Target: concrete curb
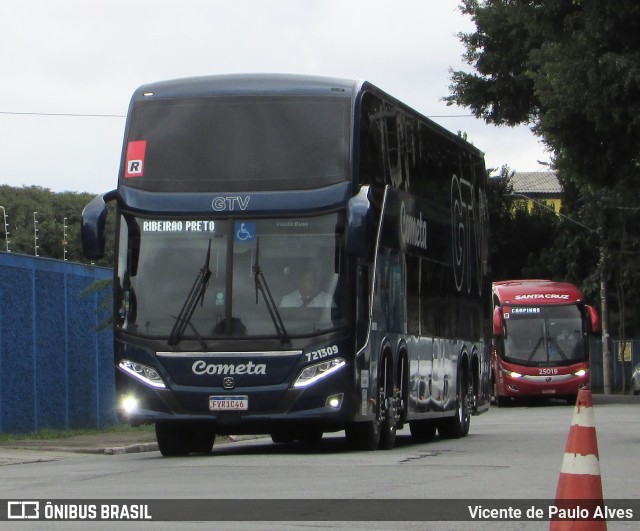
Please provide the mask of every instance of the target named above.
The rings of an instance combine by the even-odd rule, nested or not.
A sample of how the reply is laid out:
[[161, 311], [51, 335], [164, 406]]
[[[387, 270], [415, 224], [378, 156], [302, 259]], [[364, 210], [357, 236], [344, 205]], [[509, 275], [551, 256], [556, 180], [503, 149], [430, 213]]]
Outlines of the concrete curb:
[[97, 450], [98, 453], [103, 453], [109, 455], [119, 455], [124, 454], [156, 451], [160, 450], [157, 443], [140, 443], [131, 445], [115, 447], [105, 448], [101, 451]]
[[594, 405], [601, 404], [640, 404], [640, 395], [634, 395], [624, 394], [626, 395], [614, 394], [608, 395], [592, 393], [592, 399]]

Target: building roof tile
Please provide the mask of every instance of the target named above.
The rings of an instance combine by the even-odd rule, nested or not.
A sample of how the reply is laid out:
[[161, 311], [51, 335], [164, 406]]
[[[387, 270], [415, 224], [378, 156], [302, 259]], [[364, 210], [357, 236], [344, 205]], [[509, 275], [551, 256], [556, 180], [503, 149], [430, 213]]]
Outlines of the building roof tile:
[[545, 194], [558, 195], [562, 193], [562, 188], [554, 171], [548, 171], [544, 172], [515, 172], [511, 180], [514, 193], [535, 194]]

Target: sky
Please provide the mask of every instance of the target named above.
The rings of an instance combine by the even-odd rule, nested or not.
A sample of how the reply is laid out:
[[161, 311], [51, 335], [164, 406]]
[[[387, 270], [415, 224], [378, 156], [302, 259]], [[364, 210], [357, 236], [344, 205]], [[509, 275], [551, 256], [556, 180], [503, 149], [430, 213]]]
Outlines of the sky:
[[126, 114], [131, 96], [136, 87], [150, 82], [191, 76], [234, 73], [282, 73], [324, 75], [369, 81], [453, 132], [466, 132], [468, 140], [483, 151], [488, 169], [507, 165], [514, 171], [544, 171], [551, 155], [526, 126], [512, 128], [491, 126], [473, 117], [468, 109], [445, 105], [443, 98], [449, 94], [450, 69], [472, 71], [462, 60], [464, 48], [457, 34], [474, 30], [473, 22], [458, 11], [459, 0], [4, 0], [0, 25], [0, 183], [12, 186], [40, 186], [56, 192], [66, 191], [100, 193], [116, 188]]

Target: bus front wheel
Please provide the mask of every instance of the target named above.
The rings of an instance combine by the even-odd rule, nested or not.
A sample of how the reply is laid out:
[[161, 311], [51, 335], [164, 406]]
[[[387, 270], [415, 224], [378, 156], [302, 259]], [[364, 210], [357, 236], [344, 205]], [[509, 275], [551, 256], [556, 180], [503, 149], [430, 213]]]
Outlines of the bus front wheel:
[[373, 451], [378, 449], [380, 442], [380, 438], [381, 424], [379, 420], [370, 421], [350, 424], [345, 430], [347, 441], [350, 447], [359, 450]]
[[155, 425], [156, 437], [161, 454], [166, 457], [184, 456], [190, 453], [207, 453], [211, 451], [215, 438], [215, 432], [212, 426], [204, 424], [196, 424], [173, 422], [157, 422]]

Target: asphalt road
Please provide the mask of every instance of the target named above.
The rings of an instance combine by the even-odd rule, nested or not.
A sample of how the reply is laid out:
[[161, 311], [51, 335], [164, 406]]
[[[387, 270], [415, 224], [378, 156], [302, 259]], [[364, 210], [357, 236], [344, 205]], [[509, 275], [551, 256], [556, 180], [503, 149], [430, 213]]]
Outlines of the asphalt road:
[[[389, 451], [367, 452], [346, 451], [342, 434], [328, 435], [314, 448], [293, 444], [275, 445], [267, 437], [216, 444], [211, 455], [166, 459], [146, 441], [144, 451], [87, 453], [52, 447], [29, 448], [0, 446], [0, 499], [77, 499], [164, 500], [189, 499], [242, 501], [244, 509], [238, 511], [237, 522], [180, 523], [180, 527], [215, 529], [457, 529], [548, 529], [548, 522], [509, 521], [505, 522], [434, 522], [416, 521], [388, 522], [381, 518], [366, 522], [331, 521], [331, 500], [462, 500], [473, 506], [489, 498], [505, 504], [510, 500], [554, 500], [574, 407], [552, 402], [546, 405], [532, 404], [492, 409], [481, 417], [473, 417], [470, 436], [459, 440], [437, 440], [419, 445], [412, 440], [406, 428], [399, 434], [397, 447]], [[636, 397], [602, 397], [594, 395], [594, 411], [604, 498], [625, 500], [640, 498], [637, 475], [640, 458], [640, 399]], [[271, 498], [290, 501], [317, 501], [319, 520], [310, 522], [270, 522], [250, 523], [241, 521], [258, 501]], [[81, 528], [109, 529], [116, 528], [175, 529], [175, 522], [136, 523], [93, 522]], [[640, 522], [608, 521], [609, 530], [639, 528]], [[46, 522], [46, 529], [67, 528], [69, 523]], [[103, 439], [93, 449], [111, 445], [115, 441]]]

